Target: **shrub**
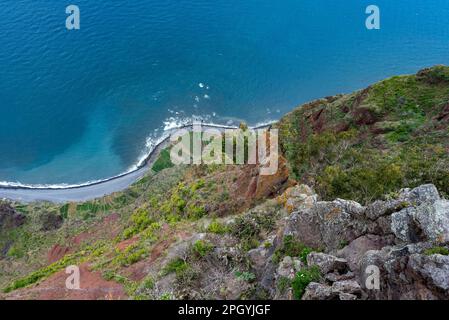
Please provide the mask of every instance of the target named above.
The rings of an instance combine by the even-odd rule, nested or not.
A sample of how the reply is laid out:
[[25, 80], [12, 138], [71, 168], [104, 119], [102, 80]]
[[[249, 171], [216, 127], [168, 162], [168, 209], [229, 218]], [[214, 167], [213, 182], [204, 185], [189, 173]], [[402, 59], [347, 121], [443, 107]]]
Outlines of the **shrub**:
[[300, 300], [304, 293], [306, 288], [311, 282], [315, 282], [320, 280], [321, 276], [318, 266], [313, 266], [315, 267], [301, 269], [295, 276], [291, 284], [292, 285], [293, 293], [295, 299]]
[[188, 263], [184, 260], [180, 258], [176, 258], [172, 260], [164, 267], [163, 272], [163, 274], [166, 275], [172, 273], [180, 274], [184, 271], [189, 267]]
[[124, 230], [123, 234], [123, 238], [128, 239], [144, 230], [149, 226], [154, 223], [154, 220], [150, 218], [148, 210], [142, 208], [138, 208], [131, 216], [132, 226]]
[[295, 257], [299, 257], [305, 264], [307, 261], [307, 255], [312, 252], [317, 250], [312, 249], [297, 241], [296, 241], [292, 235], [288, 235], [284, 237], [282, 245], [280, 248], [276, 250], [273, 256], [273, 262], [278, 263], [286, 256]]
[[203, 240], [199, 240], [195, 242], [192, 248], [193, 253], [197, 256], [201, 257], [205, 257], [207, 255], [213, 250], [214, 246], [208, 242]]
[[215, 220], [213, 220], [209, 225], [207, 229], [208, 232], [218, 234], [225, 234], [227, 231], [228, 233], [228, 227], [221, 223]]
[[255, 274], [250, 272], [246, 272], [236, 271], [235, 274], [236, 277], [241, 280], [249, 283], [253, 282], [256, 278], [256, 276]]
[[284, 294], [291, 285], [291, 281], [292, 282], [288, 277], [282, 276], [277, 280], [277, 287], [281, 294]]
[[128, 247], [122, 252], [118, 252], [118, 255], [114, 258], [114, 263], [120, 264], [122, 266], [128, 266], [133, 264], [143, 259], [147, 254], [147, 252], [145, 248], [143, 248], [139, 247], [139, 244], [135, 244]]
[[142, 284], [142, 288], [151, 290], [152, 289], [154, 288], [154, 281], [152, 277], [148, 277], [145, 279], [144, 280]]

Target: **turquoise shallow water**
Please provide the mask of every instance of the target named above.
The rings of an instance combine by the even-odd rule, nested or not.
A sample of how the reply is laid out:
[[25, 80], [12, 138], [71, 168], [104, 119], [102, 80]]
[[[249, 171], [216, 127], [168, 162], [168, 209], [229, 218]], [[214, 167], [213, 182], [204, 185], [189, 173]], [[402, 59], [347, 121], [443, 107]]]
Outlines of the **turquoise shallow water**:
[[134, 1], [78, 0], [72, 2], [81, 8], [81, 31], [65, 30], [65, 5], [56, 1], [0, 0], [0, 181], [28, 184], [74, 184], [111, 177], [131, 169], [150, 149], [165, 128], [198, 117], [213, 123], [236, 124], [242, 119], [253, 125], [275, 119], [299, 104], [315, 98], [360, 89], [380, 79], [397, 74], [412, 73], [423, 67], [438, 64], [449, 64], [449, 3], [445, 0], [375, 0], [381, 11], [381, 31], [368, 31], [365, 27], [365, 8], [372, 2], [360, 0], [281, 0], [226, 0], [206, 1], [202, 0]]

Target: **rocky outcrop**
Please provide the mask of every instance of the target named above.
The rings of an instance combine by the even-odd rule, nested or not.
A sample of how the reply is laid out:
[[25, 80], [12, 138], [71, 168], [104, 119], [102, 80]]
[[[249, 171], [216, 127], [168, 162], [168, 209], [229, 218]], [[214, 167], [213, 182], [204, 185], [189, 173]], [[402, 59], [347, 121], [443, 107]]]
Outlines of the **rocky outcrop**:
[[311, 252], [307, 257], [307, 262], [308, 266], [317, 266], [322, 274], [327, 274], [336, 271], [341, 273], [347, 270], [347, 260], [330, 255], [316, 252]]
[[[286, 209], [295, 209], [287, 218], [284, 227], [279, 232], [273, 243], [279, 247], [282, 238], [289, 236], [299, 243], [321, 251], [308, 254], [306, 264], [301, 264], [297, 257], [285, 257], [272, 271], [274, 279], [285, 278], [294, 279], [297, 272], [304, 268], [318, 267], [322, 276], [320, 281], [311, 282], [304, 291], [303, 299], [312, 300], [322, 300], [337, 299], [343, 300], [366, 299], [449, 299], [449, 256], [444, 255], [448, 251], [449, 237], [449, 201], [442, 199], [434, 185], [425, 185], [412, 189], [403, 189], [395, 199], [380, 200], [365, 206], [353, 201], [339, 199], [332, 201], [318, 201], [310, 188], [299, 186], [290, 189], [281, 197]], [[267, 252], [264, 259], [258, 262], [259, 267], [272, 263]], [[283, 299], [291, 297], [275, 290], [275, 297]]]

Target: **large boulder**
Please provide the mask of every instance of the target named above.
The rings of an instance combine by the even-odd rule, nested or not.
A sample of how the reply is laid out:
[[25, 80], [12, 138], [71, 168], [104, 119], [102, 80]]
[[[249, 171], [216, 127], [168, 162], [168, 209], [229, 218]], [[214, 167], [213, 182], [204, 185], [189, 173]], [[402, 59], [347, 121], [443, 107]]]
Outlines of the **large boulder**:
[[435, 292], [445, 298], [449, 298], [449, 256], [444, 256], [439, 254], [429, 255], [431, 256], [416, 254], [411, 255], [407, 266], [413, 275], [415, 279], [418, 279], [425, 283], [426, 287], [431, 288]]
[[362, 291], [361, 287], [357, 281], [353, 280], [345, 280], [341, 281], [335, 282], [332, 285], [332, 291], [341, 294], [350, 294], [359, 297], [362, 295]]
[[282, 195], [278, 197], [278, 201], [283, 205], [287, 212], [292, 213], [293, 211], [297, 211], [309, 209], [317, 202], [318, 196], [314, 193], [312, 189], [306, 185], [297, 185], [287, 189]]
[[[365, 254], [360, 263], [360, 277], [359, 282], [370, 299], [383, 300], [392, 300], [417, 299], [421, 300], [438, 299], [447, 299], [449, 296], [448, 284], [447, 279], [449, 279], [449, 261], [448, 257], [437, 255], [428, 256], [424, 254], [425, 250], [431, 247], [431, 243], [420, 243], [398, 246], [386, 247], [381, 250], [375, 250], [369, 251]], [[379, 289], [366, 288], [368, 277], [373, 275], [367, 272], [368, 267], [378, 267], [379, 273]]]
[[[353, 201], [338, 199], [334, 201], [318, 201], [306, 207], [300, 200], [297, 204], [298, 208], [286, 220], [282, 236], [291, 235], [299, 242], [310, 247], [322, 249], [320, 253], [314, 252], [308, 255], [307, 262], [309, 266], [318, 266], [323, 276], [319, 283], [311, 283], [307, 288], [304, 299], [400, 299], [449, 299], [449, 257], [441, 255], [427, 255], [433, 252], [444, 252], [444, 250], [429, 250], [436, 246], [448, 247], [449, 241], [449, 201], [441, 198], [435, 186], [430, 184], [411, 189], [403, 189], [395, 199], [379, 200], [365, 207]], [[369, 284], [378, 284], [381, 288], [374, 288]], [[294, 270], [289, 263], [290, 271]], [[379, 281], [373, 281], [376, 276]]]
[[295, 277], [296, 273], [300, 271], [304, 266], [304, 265], [301, 260], [293, 258], [286, 256], [279, 264], [277, 271], [277, 277], [285, 277], [291, 279]]
[[360, 260], [361, 260], [366, 252], [372, 250], [379, 250], [388, 245], [392, 243], [391, 237], [383, 237], [381, 236], [368, 234], [360, 237], [353, 241], [337, 253], [337, 256], [344, 258], [347, 262], [349, 267], [353, 272], [357, 272], [359, 269]]
[[346, 280], [344, 281], [336, 282], [331, 286], [322, 283], [312, 282], [307, 286], [304, 294], [301, 300], [355, 300], [361, 297], [362, 293], [361, 287], [356, 281], [352, 280]]
[[343, 243], [347, 243], [352, 241], [367, 232], [368, 224], [364, 222], [366, 220], [363, 215], [365, 208], [356, 202], [338, 199], [331, 202], [320, 201], [316, 203], [312, 208], [305, 210], [293, 213], [289, 219], [285, 230], [285, 234], [291, 234], [299, 241], [310, 247], [319, 248], [324, 248], [328, 252], [334, 251], [340, 249]]
[[311, 282], [306, 288], [302, 300], [338, 300], [339, 295], [336, 291], [335, 293], [330, 286], [324, 284], [313, 282]]
[[321, 274], [325, 275], [326, 274], [335, 271], [342, 273], [346, 272], [348, 268], [347, 261], [344, 259], [338, 258], [334, 256], [323, 253], [317, 252], [311, 252], [307, 257], [307, 266], [317, 266], [320, 270]]
[[402, 189], [398, 200], [404, 202], [408, 202], [415, 205], [419, 205], [425, 202], [434, 202], [441, 199], [438, 191], [436, 187], [432, 184], [428, 184], [426, 185], [422, 185], [413, 189]]
[[415, 243], [423, 241], [429, 241], [437, 243], [444, 243], [449, 242], [449, 201], [445, 200], [437, 200], [433, 202], [423, 202], [420, 206], [407, 208], [393, 214], [391, 228], [396, 237], [403, 242], [410, 243]]

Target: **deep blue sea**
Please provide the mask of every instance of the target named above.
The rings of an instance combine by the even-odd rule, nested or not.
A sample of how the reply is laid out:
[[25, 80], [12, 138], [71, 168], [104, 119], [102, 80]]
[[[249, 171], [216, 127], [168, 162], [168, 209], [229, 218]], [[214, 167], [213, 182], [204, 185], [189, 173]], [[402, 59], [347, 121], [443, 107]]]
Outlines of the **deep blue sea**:
[[[219, 124], [238, 124], [242, 119], [252, 125], [276, 119], [296, 106], [312, 99], [360, 89], [378, 80], [397, 74], [414, 73], [423, 67], [439, 64], [449, 64], [449, 1], [445, 0], [209, 0], [72, 0], [68, 2], [52, 0], [0, 0], [0, 181], [28, 184], [74, 184], [111, 177], [132, 169], [149, 150], [166, 128], [196, 118]], [[81, 30], [69, 31], [65, 28], [65, 7], [70, 4], [77, 4], [81, 11]], [[365, 9], [372, 3], [381, 8], [381, 29], [368, 31], [365, 27]]]

